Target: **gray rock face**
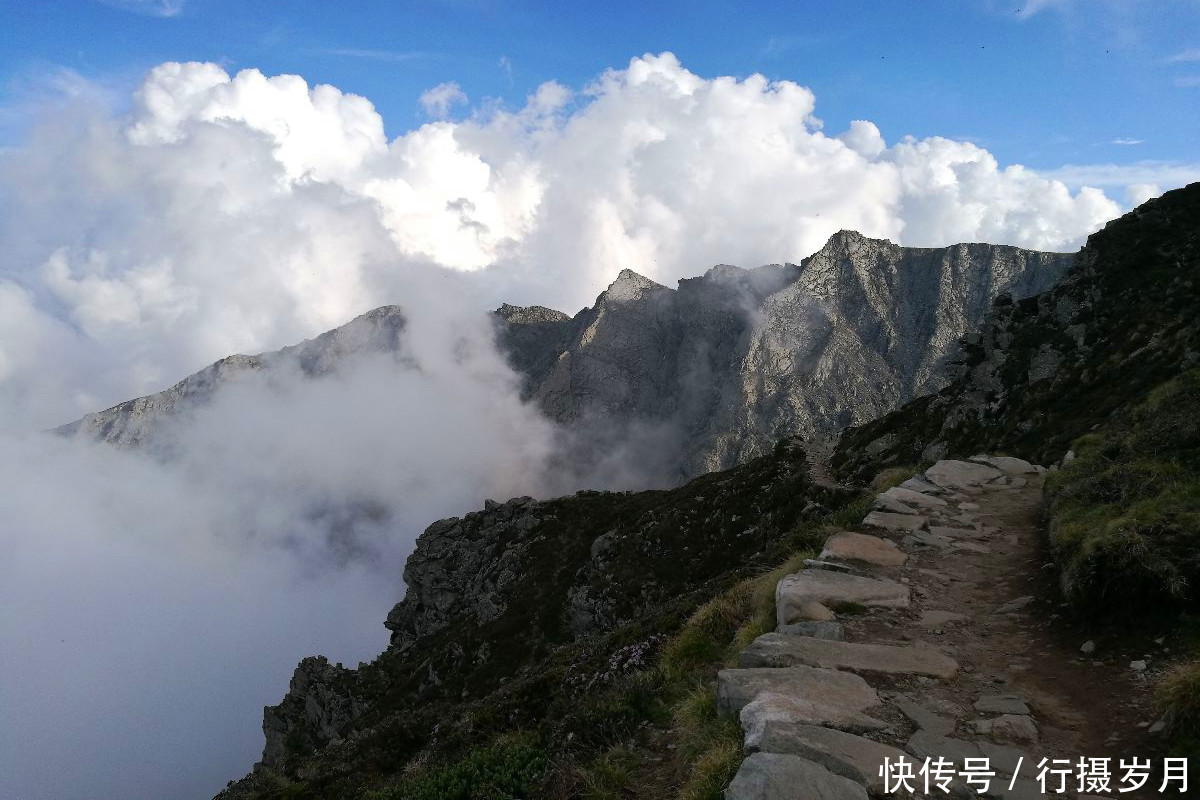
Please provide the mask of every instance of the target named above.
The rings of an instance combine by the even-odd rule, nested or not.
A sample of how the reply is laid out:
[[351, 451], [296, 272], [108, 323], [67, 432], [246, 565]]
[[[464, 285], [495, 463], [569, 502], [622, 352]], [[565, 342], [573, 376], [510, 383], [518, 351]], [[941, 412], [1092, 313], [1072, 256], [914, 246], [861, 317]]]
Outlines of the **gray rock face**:
[[721, 469], [765, 452], [782, 436], [820, 437], [875, 418], [912, 398], [938, 390], [948, 381], [948, 360], [955, 354], [957, 340], [980, 322], [1001, 292], [1024, 298], [1052, 286], [1071, 264], [1074, 256], [979, 244], [909, 249], [844, 230], [799, 265], [768, 266], [749, 271], [720, 265], [672, 290], [625, 269], [592, 307], [567, 320], [544, 309], [501, 308], [497, 315], [501, 340], [513, 364], [526, 375], [526, 390], [553, 419], [578, 425], [638, 424], [663, 427], [680, 449], [674, 458], [686, 476]]
[[[456, 619], [471, 619], [475, 624], [495, 619], [506, 609], [509, 597], [518, 587], [530, 541], [530, 534], [542, 518], [541, 507], [531, 498], [522, 496], [501, 504], [489, 501], [485, 510], [432, 523], [418, 540], [416, 548], [405, 563], [404, 578], [407, 589], [404, 599], [389, 612], [385, 625], [392, 633], [392, 644], [402, 650], [418, 639], [440, 631]], [[585, 613], [582, 604], [577, 603], [573, 613]]]
[[[359, 674], [339, 665], [330, 665], [324, 656], [305, 658], [297, 667], [290, 682], [288, 694], [280, 705], [264, 709], [263, 729], [265, 740], [262, 763], [266, 766], [273, 766], [283, 761], [289, 749], [313, 749], [338, 741], [344, 729], [364, 711], [365, 705], [357, 699]], [[288, 741], [297, 737], [304, 741]]]
[[[720, 265], [672, 290], [625, 269], [592, 306], [571, 317], [547, 308], [503, 305], [493, 314], [499, 345], [524, 381], [524, 390], [551, 418], [571, 427], [579, 457], [602, 457], [609, 447], [635, 448], [634, 459], [668, 482], [731, 466], [766, 452], [784, 436], [824, 437], [875, 418], [914, 397], [937, 390], [947, 382], [958, 339], [981, 322], [994, 299], [1003, 292], [1020, 298], [1048, 289], [1067, 270], [1074, 256], [982, 244], [963, 244], [945, 248], [907, 248], [844, 230], [799, 265], [775, 265], [749, 270]], [[169, 419], [209, 400], [222, 385], [250, 373], [294, 362], [307, 376], [333, 371], [343, 358], [361, 352], [401, 353], [405, 320], [399, 307], [388, 305], [296, 347], [256, 356], [231, 356], [158, 393], [119, 404], [58, 429], [126, 446], [152, 446]]]

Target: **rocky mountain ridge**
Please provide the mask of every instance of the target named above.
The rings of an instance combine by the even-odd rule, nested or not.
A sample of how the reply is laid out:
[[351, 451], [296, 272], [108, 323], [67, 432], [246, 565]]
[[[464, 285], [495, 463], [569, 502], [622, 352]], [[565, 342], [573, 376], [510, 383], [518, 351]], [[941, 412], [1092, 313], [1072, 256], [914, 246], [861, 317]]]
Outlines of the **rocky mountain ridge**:
[[1009, 452], [1040, 463], [1060, 460], [1072, 441], [1163, 382], [1200, 363], [1200, 195], [1199, 182], [1149, 201], [1093, 234], [1062, 281], [1048, 291], [1022, 300], [1001, 295], [980, 327], [963, 340], [961, 354], [951, 366], [952, 381], [943, 389], [845, 433], [833, 455], [835, 469], [844, 476], [868, 477], [889, 464], [913, 464], [982, 451]]
[[[524, 395], [571, 432], [570, 461], [584, 462], [620, 451], [668, 485], [766, 453], [781, 437], [797, 435], [811, 439], [832, 436], [846, 426], [865, 422], [944, 385], [958, 338], [979, 323], [995, 298], [1004, 294], [1021, 298], [1047, 289], [1067, 270], [1074, 256], [986, 244], [961, 244], [943, 248], [907, 248], [844, 230], [799, 265], [773, 265], [750, 270], [721, 265], [670, 290], [626, 268], [590, 307], [572, 317], [549, 308], [502, 305], [494, 314], [499, 345], [523, 381]], [[248, 374], [293, 366], [309, 377], [323, 375], [357, 352], [401, 353], [406, 319], [400, 306], [385, 306], [297, 346], [255, 356], [230, 356], [158, 393], [127, 401], [57, 429], [63, 434], [92, 436], [119, 446], [155, 448], [168, 438], [171, 419], [207, 402], [221, 386]]]

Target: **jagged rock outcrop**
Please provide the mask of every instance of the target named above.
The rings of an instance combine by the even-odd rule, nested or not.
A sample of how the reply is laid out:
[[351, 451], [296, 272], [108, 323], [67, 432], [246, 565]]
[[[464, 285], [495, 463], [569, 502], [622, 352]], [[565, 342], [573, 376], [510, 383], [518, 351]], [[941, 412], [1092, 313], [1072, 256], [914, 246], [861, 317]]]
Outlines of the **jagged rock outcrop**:
[[[982, 244], [962, 244], [944, 248], [907, 248], [844, 230], [799, 265], [768, 266], [750, 270], [721, 265], [670, 290], [626, 268], [591, 307], [571, 317], [544, 307], [503, 306], [494, 313], [499, 342], [515, 370], [523, 376], [525, 394], [570, 431], [571, 448], [564, 458], [578, 464], [622, 450], [647, 475], [669, 484], [765, 454], [783, 436], [824, 437], [874, 418], [912, 398], [939, 389], [947, 380], [946, 365], [960, 337], [980, 322], [993, 299], [1005, 292], [1019, 298], [1047, 289], [1065, 272], [1073, 256]], [[379, 308], [313, 340], [274, 353], [226, 358], [160, 393], [125, 402], [58, 430], [93, 436], [120, 446], [155, 446], [171, 418], [209, 400], [221, 385], [253, 372], [291, 366], [310, 376], [328, 372], [349, 355], [364, 352], [402, 353], [404, 320], [399, 306]]]
[[357, 672], [344, 668], [341, 664], [331, 665], [324, 656], [304, 658], [295, 670], [284, 700], [277, 706], [264, 709], [263, 729], [265, 742], [262, 761], [263, 766], [276, 766], [283, 762], [288, 754], [306, 753], [340, 740], [341, 733], [363, 713], [364, 705], [359, 698], [361, 692]]
[[945, 389], [844, 434], [833, 460], [840, 474], [868, 477], [888, 464], [911, 464], [982, 451], [1008, 451], [1045, 464], [1059, 460], [1071, 442], [1118, 409], [1145, 395], [1151, 388], [1200, 363], [1200, 209], [1200, 182], [1153, 199], [1092, 235], [1070, 271], [1055, 288], [1020, 301], [1007, 294], [998, 296], [985, 323], [964, 338], [961, 356], [952, 367], [953, 380]]
[[765, 452], [782, 436], [822, 437], [874, 418], [912, 398], [941, 388], [958, 339], [982, 319], [994, 298], [1006, 292], [1020, 298], [1047, 289], [1067, 270], [1073, 256], [969, 243], [945, 248], [906, 248], [843, 230], [803, 263], [750, 270], [720, 265], [672, 290], [625, 269], [594, 305], [569, 319], [543, 309], [502, 308], [497, 314], [503, 346], [526, 377], [526, 390], [553, 419], [583, 430], [631, 426], [651, 440], [658, 457], [688, 476], [726, 467]]

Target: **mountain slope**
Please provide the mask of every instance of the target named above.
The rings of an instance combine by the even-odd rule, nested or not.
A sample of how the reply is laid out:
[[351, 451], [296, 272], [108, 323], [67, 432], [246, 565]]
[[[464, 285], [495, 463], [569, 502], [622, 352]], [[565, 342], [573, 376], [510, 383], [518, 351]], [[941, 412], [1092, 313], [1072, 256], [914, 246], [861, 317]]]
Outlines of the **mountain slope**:
[[[669, 484], [766, 453], [783, 436], [823, 437], [873, 418], [907, 400], [940, 387], [946, 381], [946, 362], [960, 336], [980, 321], [994, 298], [1005, 291], [1021, 297], [1049, 288], [1070, 265], [1072, 256], [977, 243], [941, 248], [906, 248], [843, 230], [801, 265], [768, 266], [749, 271], [720, 265], [672, 290], [625, 269], [591, 307], [571, 317], [543, 307], [502, 306], [494, 315], [499, 344], [524, 381], [525, 394], [570, 431], [574, 445], [565, 458], [581, 463], [608, 458], [642, 465], [643, 473]], [[125, 402], [57, 429], [131, 447], [160, 447], [172, 418], [208, 401], [221, 386], [251, 372], [292, 367], [311, 377], [329, 372], [350, 355], [364, 351], [400, 354], [406, 324], [401, 308], [388, 305], [300, 345], [256, 356], [231, 356], [157, 394]]]
[[676, 489], [638, 492], [587, 492], [547, 501], [518, 498], [428, 526], [404, 570], [408, 592], [387, 618], [392, 644], [377, 660], [352, 671], [318, 657], [302, 661], [281, 704], [265, 709], [263, 761], [251, 776], [229, 788], [222, 797], [342, 797], [433, 760], [445, 762], [508, 731], [523, 730], [572, 749], [604, 747], [633, 734], [612, 698], [627, 676], [644, 681], [662, 643], [701, 604], [725, 588], [800, 547], [812, 546], [823, 519], [857, 495], [847, 490], [809, 482], [803, 447], [788, 439], [769, 454], [730, 471], [708, 474]]

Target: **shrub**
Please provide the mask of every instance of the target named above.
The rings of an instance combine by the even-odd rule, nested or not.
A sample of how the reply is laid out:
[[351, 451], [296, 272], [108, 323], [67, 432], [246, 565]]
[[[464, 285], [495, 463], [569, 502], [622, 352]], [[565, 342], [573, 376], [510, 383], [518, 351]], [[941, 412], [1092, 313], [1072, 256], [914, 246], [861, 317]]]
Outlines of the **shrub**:
[[459, 762], [408, 778], [390, 787], [366, 793], [363, 800], [522, 800], [531, 796], [534, 785], [546, 768], [547, 758], [544, 750], [530, 737], [518, 737], [501, 740], [486, 748], [473, 751]]

